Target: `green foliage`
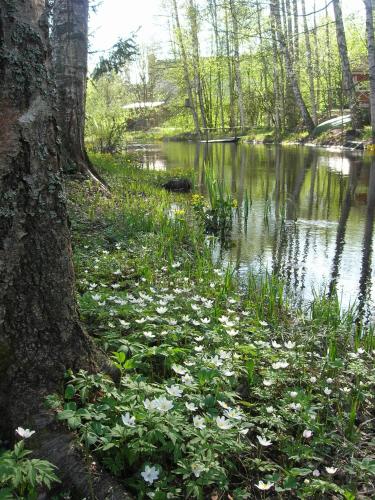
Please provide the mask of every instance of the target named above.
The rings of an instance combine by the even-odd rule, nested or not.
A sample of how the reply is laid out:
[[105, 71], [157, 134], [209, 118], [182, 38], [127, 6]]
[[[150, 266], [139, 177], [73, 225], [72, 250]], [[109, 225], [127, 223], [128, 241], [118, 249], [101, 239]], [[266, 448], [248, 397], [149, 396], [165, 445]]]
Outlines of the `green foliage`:
[[126, 93], [123, 80], [121, 76], [113, 74], [110, 74], [100, 77], [96, 82], [88, 81], [86, 108], [87, 117], [86, 122], [86, 144], [89, 149], [100, 152], [115, 152], [123, 146], [124, 138], [124, 134], [126, 130], [128, 117], [123, 107], [126, 99]]
[[0, 499], [5, 500], [15, 498], [23, 498], [31, 500], [37, 498], [39, 488], [45, 488], [50, 489], [52, 483], [59, 481], [55, 473], [55, 467], [49, 462], [44, 460], [28, 458], [32, 451], [25, 449], [24, 439], [15, 444], [14, 450], [4, 451], [0, 455]]
[[111, 49], [107, 57], [100, 57], [100, 59], [92, 74], [92, 79], [97, 80], [101, 77], [113, 73], [117, 74], [122, 71], [123, 71], [127, 63], [139, 52], [135, 41], [133, 37], [129, 38], [125, 39], [120, 38], [116, 44]]
[[80, 311], [87, 328], [121, 371], [121, 383], [116, 386], [104, 374], [68, 373], [64, 401], [50, 400], [60, 419], [76, 431], [84, 446], [94, 452], [99, 461], [142, 498], [150, 495], [154, 498], [201, 498], [228, 493], [235, 498], [260, 498], [260, 486], [287, 498], [327, 498], [332, 495], [350, 499], [367, 492], [373, 478], [373, 462], [368, 455], [374, 406], [373, 334], [364, 328], [358, 336], [349, 317], [338, 314], [335, 301], [331, 305], [317, 297], [310, 311], [292, 309], [282, 284], [273, 276], [249, 278], [247, 288], [238, 288], [230, 269], [225, 270], [214, 266], [189, 196], [173, 196], [160, 189], [160, 174], [130, 166], [127, 159], [95, 156], [94, 160], [114, 188], [111, 199], [100, 197], [89, 184], [70, 186], [70, 200]]
[[205, 172], [205, 185], [207, 189], [207, 203], [203, 196], [196, 194], [192, 196], [192, 204], [197, 215], [202, 221], [208, 233], [219, 234], [222, 240], [225, 240], [232, 226], [233, 213], [235, 209], [239, 210], [236, 200], [232, 196], [230, 192], [226, 189], [224, 181], [218, 179], [212, 169], [206, 167]]

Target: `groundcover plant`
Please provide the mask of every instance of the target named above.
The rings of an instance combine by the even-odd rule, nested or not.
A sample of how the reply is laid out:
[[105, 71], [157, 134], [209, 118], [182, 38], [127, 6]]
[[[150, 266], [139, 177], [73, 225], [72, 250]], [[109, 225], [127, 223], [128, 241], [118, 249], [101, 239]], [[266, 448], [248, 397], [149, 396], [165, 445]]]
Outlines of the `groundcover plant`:
[[274, 276], [250, 277], [246, 286], [237, 283], [230, 269], [214, 266], [205, 232], [196, 219], [190, 196], [173, 196], [159, 188], [166, 174], [145, 171], [124, 160], [97, 156], [93, 159], [112, 185], [112, 197], [103, 196], [89, 183], [71, 185], [69, 191], [80, 310], [83, 322], [122, 373], [118, 385], [103, 374], [68, 373], [64, 401], [55, 394], [48, 399], [58, 418], [74, 429], [85, 450], [115, 475], [139, 498], [330, 498], [371, 498], [374, 493], [374, 352], [373, 331], [354, 321], [355, 309], [342, 313], [335, 298], [317, 297], [307, 310], [293, 308], [282, 285]]

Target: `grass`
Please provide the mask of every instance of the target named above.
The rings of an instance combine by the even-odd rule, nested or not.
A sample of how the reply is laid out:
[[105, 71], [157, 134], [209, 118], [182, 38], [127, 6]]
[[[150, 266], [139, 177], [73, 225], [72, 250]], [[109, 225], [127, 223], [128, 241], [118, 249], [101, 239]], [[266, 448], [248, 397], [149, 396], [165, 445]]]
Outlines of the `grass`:
[[122, 372], [121, 383], [115, 386], [104, 374], [90, 375], [84, 372], [67, 374], [66, 395], [50, 397], [59, 418], [75, 431], [82, 444], [138, 498], [317, 498], [371, 498], [374, 493], [374, 372], [373, 368], [374, 346], [373, 330], [356, 324], [353, 311], [343, 316], [335, 300], [318, 295], [308, 310], [293, 308], [282, 283], [274, 276], [249, 276], [247, 285], [239, 287], [230, 268], [214, 267], [202, 224], [198, 223], [191, 195], [171, 195], [160, 188], [166, 174], [141, 170], [124, 157], [92, 156], [94, 162], [112, 186], [112, 198], [103, 197], [91, 183], [69, 185], [69, 194], [80, 313], [87, 329]]

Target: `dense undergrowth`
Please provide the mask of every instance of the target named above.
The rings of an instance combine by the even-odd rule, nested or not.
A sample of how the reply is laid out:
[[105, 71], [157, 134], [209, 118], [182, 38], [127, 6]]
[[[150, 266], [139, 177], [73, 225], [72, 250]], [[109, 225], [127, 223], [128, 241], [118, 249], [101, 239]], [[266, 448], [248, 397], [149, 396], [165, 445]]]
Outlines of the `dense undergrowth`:
[[69, 192], [79, 304], [82, 318], [87, 328], [121, 371], [121, 382], [117, 386], [103, 374], [91, 375], [84, 372], [68, 374], [64, 403], [58, 396], [50, 398], [59, 418], [76, 431], [78, 439], [139, 498], [346, 498], [372, 498], [374, 494], [374, 345], [372, 331], [356, 324], [351, 313], [342, 315], [336, 300], [317, 299], [308, 311], [296, 310], [289, 304], [282, 285], [276, 278], [250, 276], [247, 287], [238, 287], [230, 269], [215, 268], [202, 226], [197, 220], [190, 196], [172, 195], [159, 188], [166, 174], [143, 170], [132, 165], [123, 157], [93, 156], [93, 160], [112, 185], [112, 197], [104, 197], [90, 184], [70, 184]]

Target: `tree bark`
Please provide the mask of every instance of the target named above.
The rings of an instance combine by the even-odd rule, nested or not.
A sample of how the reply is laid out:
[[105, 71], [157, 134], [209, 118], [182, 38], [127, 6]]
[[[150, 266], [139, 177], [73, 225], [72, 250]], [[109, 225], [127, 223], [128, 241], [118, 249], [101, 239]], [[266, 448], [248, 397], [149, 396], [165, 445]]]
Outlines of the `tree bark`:
[[[256, 0], [257, 22], [258, 33], [262, 67], [263, 74], [264, 90], [264, 100], [265, 102], [269, 99], [269, 95], [268, 74], [269, 67], [268, 69], [267, 59], [265, 55], [265, 50], [263, 32], [261, 18], [261, 8], [259, 0]], [[269, 109], [267, 106], [267, 110], [266, 125], [268, 129], [270, 126], [270, 116]], [[272, 28], [271, 30], [271, 37], [272, 35]]]
[[332, 58], [331, 41], [330, 29], [328, 11], [328, 0], [325, 0], [325, 14], [326, 20], [325, 18], [326, 28], [325, 32], [326, 46], [326, 58], [325, 65], [326, 69], [327, 87], [327, 98], [328, 116], [330, 119], [332, 115], [333, 103], [332, 75], [331, 62]]
[[234, 83], [232, 65], [233, 55], [232, 57], [231, 50], [229, 32], [228, 9], [225, 3], [225, 11], [224, 15], [225, 21], [225, 39], [226, 57], [228, 70], [229, 104], [229, 124], [230, 128], [235, 127], [235, 122], [234, 113], [235, 109], [234, 88]]
[[374, 7], [373, 0], [364, 0], [365, 7], [366, 13], [366, 29], [367, 39], [368, 61], [369, 69], [370, 91], [370, 114], [371, 118], [372, 138], [372, 144], [375, 144], [375, 47], [374, 30], [373, 15]]
[[311, 45], [310, 38], [309, 29], [307, 20], [306, 11], [305, 0], [302, 0], [302, 12], [304, 23], [305, 41], [306, 47], [307, 69], [309, 81], [310, 102], [312, 111], [312, 118], [315, 124], [317, 121], [317, 109], [315, 95], [314, 75], [313, 71], [314, 67], [313, 65]]
[[[73, 266], [65, 200], [61, 178], [60, 159], [57, 143], [57, 126], [52, 110], [53, 92], [48, 41], [48, 20], [45, 0], [0, 0], [0, 263], [0, 432], [3, 436], [14, 437], [14, 429], [20, 425], [37, 431], [36, 439], [39, 456], [46, 456], [42, 448], [49, 450], [49, 457], [53, 463], [57, 455], [48, 443], [51, 436], [71, 442], [71, 436], [55, 424], [53, 415], [44, 408], [44, 397], [63, 388], [65, 370], [83, 368], [94, 372], [105, 361], [81, 327], [76, 312]], [[60, 475], [68, 474], [68, 455], [59, 459]], [[71, 485], [77, 479], [69, 474]]]
[[203, 94], [202, 80], [200, 60], [200, 56], [198, 32], [197, 7], [193, 1], [194, 0], [189, 0], [188, 9], [188, 15], [190, 22], [191, 36], [193, 55], [193, 65], [195, 86], [198, 97], [199, 106], [201, 117], [203, 129], [207, 130], [207, 120]]
[[216, 54], [215, 63], [216, 63], [217, 79], [217, 87], [218, 95], [217, 97], [219, 105], [221, 127], [224, 131], [225, 124], [224, 109], [223, 82], [222, 67], [222, 54], [221, 41], [219, 33], [218, 20], [218, 8], [216, 0], [209, 0], [209, 8], [211, 16], [211, 20], [214, 32]]
[[316, 82], [316, 95], [315, 99], [316, 105], [316, 110], [317, 114], [316, 119], [314, 119], [315, 123], [318, 123], [318, 114], [320, 109], [321, 97], [321, 77], [320, 50], [318, 36], [318, 30], [316, 12], [317, 9], [315, 0], [314, 1], [314, 28], [313, 32], [314, 50], [314, 75]]
[[64, 172], [71, 173], [80, 173], [95, 180], [100, 182], [103, 186], [107, 187], [105, 182], [95, 170], [88, 157], [84, 143], [85, 121], [85, 111], [87, 76], [88, 38], [88, 0], [59, 0], [54, 2], [53, 13], [52, 47], [53, 63], [53, 69], [56, 86], [57, 105], [56, 114], [57, 122], [60, 130], [61, 150], [61, 161]]
[[188, 96], [189, 104], [194, 122], [195, 132], [200, 136], [200, 129], [198, 115], [196, 109], [189, 72], [189, 68], [187, 56], [185, 46], [183, 39], [179, 17], [178, 8], [176, 0], [172, 0], [172, 4], [174, 17], [174, 21], [176, 26], [176, 34], [178, 45], [182, 60], [184, 76], [185, 85]]
[[296, 76], [294, 71], [292, 62], [285, 38], [282, 28], [280, 16], [280, 11], [279, 0], [271, 0], [271, 12], [275, 19], [275, 21], [280, 49], [284, 56], [286, 68], [295, 99], [297, 105], [301, 114], [306, 129], [311, 133], [315, 127], [315, 125], [307, 108], [300, 90]]
[[293, 7], [294, 29], [294, 59], [293, 61], [297, 79], [297, 82], [299, 79], [299, 62], [300, 58], [299, 37], [299, 22], [298, 17], [299, 17], [297, 0], [293, 0]]
[[345, 32], [342, 15], [340, 0], [333, 0], [333, 4], [335, 17], [336, 35], [342, 68], [344, 92], [348, 96], [349, 100], [350, 113], [351, 115], [353, 128], [361, 128], [362, 125], [361, 114], [352, 75], [348, 54]]
[[274, 104], [274, 111], [275, 133], [275, 140], [278, 144], [281, 140], [282, 130], [282, 121], [281, 117], [282, 111], [282, 107], [280, 91], [280, 75], [277, 50], [278, 46], [277, 32], [275, 20], [275, 16], [271, 14], [270, 25], [271, 29], [273, 65], [273, 82]]
[[243, 131], [245, 126], [245, 115], [243, 95], [240, 62], [239, 42], [238, 23], [238, 11], [234, 2], [234, 0], [229, 0], [233, 32], [234, 56], [234, 61], [235, 79], [237, 94], [239, 114], [241, 131]]

